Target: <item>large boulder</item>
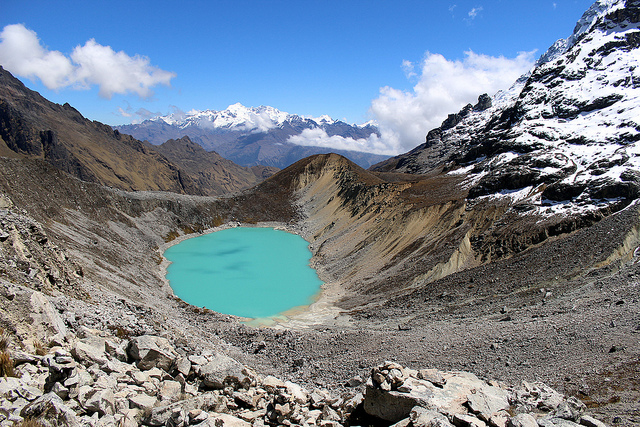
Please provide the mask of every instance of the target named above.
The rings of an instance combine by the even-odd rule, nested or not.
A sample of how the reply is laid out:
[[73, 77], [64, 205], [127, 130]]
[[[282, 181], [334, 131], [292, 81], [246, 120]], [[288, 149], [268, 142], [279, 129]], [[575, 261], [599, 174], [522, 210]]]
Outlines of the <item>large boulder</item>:
[[434, 410], [427, 409], [419, 407], [416, 407], [411, 411], [409, 419], [414, 427], [450, 427], [454, 426], [450, 423], [448, 418], [442, 414]]
[[113, 391], [107, 388], [98, 388], [90, 386], [82, 386], [78, 391], [78, 401], [85, 410], [91, 413], [97, 412], [100, 416], [109, 415], [113, 415], [115, 412], [115, 397]]
[[255, 383], [256, 374], [235, 360], [223, 354], [215, 354], [210, 358], [209, 362], [204, 365], [197, 365], [196, 372], [206, 387], [214, 389], [221, 389], [230, 386], [235, 389], [248, 388]]
[[413, 371], [391, 362], [386, 363], [373, 369], [371, 377], [368, 382], [364, 404], [364, 409], [367, 414], [394, 423], [409, 417], [412, 410], [416, 406], [436, 410], [440, 413], [451, 417], [456, 414], [467, 415], [492, 423], [506, 422], [507, 416], [506, 410], [510, 408], [508, 392], [499, 387], [491, 385], [468, 372], [430, 372], [428, 376], [423, 372]]
[[105, 340], [97, 337], [92, 337], [77, 341], [71, 351], [72, 355], [80, 362], [84, 363], [86, 366], [90, 366], [91, 364], [96, 363], [101, 366], [105, 365], [107, 362], [107, 355], [105, 349]]
[[13, 377], [0, 378], [0, 395], [6, 399], [12, 401], [19, 399], [23, 399], [27, 401], [34, 401], [43, 395], [42, 391], [35, 387], [24, 382], [22, 379]]
[[127, 350], [129, 357], [136, 361], [139, 369], [144, 370], [148, 370], [157, 367], [167, 372], [170, 370], [177, 357], [176, 351], [166, 338], [149, 335], [143, 335], [131, 339]]
[[251, 424], [237, 417], [233, 416], [229, 414], [215, 413], [210, 413], [208, 417], [205, 421], [197, 425], [204, 427], [216, 427], [220, 426], [229, 427], [251, 427]]
[[30, 333], [35, 337], [46, 342], [56, 341], [57, 342], [63, 342], [68, 332], [63, 319], [60, 316], [58, 312], [45, 295], [40, 292], [34, 291], [31, 295], [29, 300], [31, 307], [30, 313], [31, 321], [29, 324]]

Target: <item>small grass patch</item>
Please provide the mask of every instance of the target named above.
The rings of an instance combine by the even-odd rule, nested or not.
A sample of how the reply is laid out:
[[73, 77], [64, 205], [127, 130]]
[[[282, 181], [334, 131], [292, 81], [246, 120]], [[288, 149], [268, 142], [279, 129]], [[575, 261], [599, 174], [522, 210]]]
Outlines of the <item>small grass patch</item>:
[[153, 261], [158, 265], [162, 264], [163, 260], [163, 257], [159, 253], [155, 253], [152, 257]]
[[120, 326], [109, 325], [108, 328], [110, 329], [112, 334], [118, 338], [123, 339], [127, 339], [131, 337], [131, 332], [128, 330]]
[[14, 363], [8, 351], [2, 351], [0, 354], [0, 376], [5, 377], [15, 377], [14, 368]]
[[212, 223], [213, 227], [217, 227], [221, 226], [224, 222], [223, 218], [219, 215], [217, 215], [213, 218]]
[[34, 340], [33, 343], [34, 348], [37, 355], [42, 356], [47, 355], [48, 351], [42, 342], [38, 340]]
[[0, 328], [0, 352], [3, 352], [7, 351], [11, 338], [9, 334], [4, 330]]
[[164, 238], [165, 244], [174, 240], [179, 236], [179, 232], [174, 230], [170, 231]]

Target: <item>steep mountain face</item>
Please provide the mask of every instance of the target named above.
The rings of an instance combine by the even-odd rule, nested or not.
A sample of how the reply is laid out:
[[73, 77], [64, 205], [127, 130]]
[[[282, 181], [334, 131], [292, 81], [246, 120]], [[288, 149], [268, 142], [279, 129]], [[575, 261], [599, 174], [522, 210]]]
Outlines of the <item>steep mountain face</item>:
[[4, 69], [0, 68], [0, 153], [5, 156], [23, 158], [27, 157], [44, 160], [55, 167], [82, 180], [128, 190], [158, 190], [192, 194], [202, 194], [194, 182], [174, 164], [156, 151], [130, 136], [122, 134], [101, 123], [89, 121], [71, 106], [54, 104], [27, 88]]
[[264, 165], [283, 168], [303, 158], [314, 154], [336, 152], [365, 167], [381, 161], [387, 157], [370, 153], [342, 150], [333, 150], [328, 148], [297, 145], [288, 140], [293, 136], [299, 135], [305, 130], [320, 129], [330, 136], [337, 135], [355, 140], [368, 138], [372, 134], [379, 135], [377, 128], [370, 123], [362, 125], [352, 125], [323, 116], [319, 118], [307, 118], [282, 112], [272, 107], [265, 106], [248, 108], [237, 103], [222, 111], [195, 111], [159, 117], [137, 124], [118, 126], [114, 127], [123, 133], [129, 134], [140, 140], [146, 140], [157, 146], [169, 139], [176, 139], [187, 136], [210, 152], [214, 150], [222, 156], [244, 166]]
[[410, 152], [374, 166], [372, 170], [421, 174], [441, 167], [451, 175], [465, 177], [463, 185], [469, 189], [469, 199], [508, 199], [527, 212], [548, 215], [558, 212], [586, 211], [605, 206], [624, 206], [638, 197], [640, 190], [640, 53], [640, 1], [599, 0], [586, 12], [570, 38], [558, 41], [541, 59], [529, 75], [524, 76], [508, 91], [496, 94], [491, 101], [468, 106], [448, 118], [440, 127], [429, 132], [425, 143]]
[[154, 148], [187, 173], [190, 177], [206, 195], [218, 195], [235, 192], [251, 187], [255, 185], [277, 172], [278, 168], [268, 167], [242, 167], [229, 160], [225, 159], [215, 152], [207, 152], [199, 145], [193, 142], [186, 136], [178, 140], [172, 139]]

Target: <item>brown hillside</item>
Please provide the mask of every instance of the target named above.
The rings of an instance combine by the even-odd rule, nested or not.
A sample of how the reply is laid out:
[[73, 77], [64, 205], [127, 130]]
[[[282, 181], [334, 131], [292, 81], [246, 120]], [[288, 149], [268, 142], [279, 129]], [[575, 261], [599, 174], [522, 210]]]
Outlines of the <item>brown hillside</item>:
[[236, 192], [254, 186], [278, 170], [277, 168], [267, 167], [256, 167], [252, 168], [239, 166], [230, 160], [224, 158], [214, 151], [208, 152], [199, 145], [191, 141], [187, 135], [177, 140], [171, 139], [160, 145], [152, 147], [187, 173], [206, 195], [218, 195]]
[[76, 110], [68, 104], [61, 105], [52, 103], [37, 93], [28, 89], [8, 72], [0, 68], [0, 155], [43, 159], [57, 168], [83, 180], [126, 190], [158, 190], [192, 194], [201, 194], [195, 183], [180, 169], [156, 151], [128, 135], [123, 135], [104, 124], [87, 120]]

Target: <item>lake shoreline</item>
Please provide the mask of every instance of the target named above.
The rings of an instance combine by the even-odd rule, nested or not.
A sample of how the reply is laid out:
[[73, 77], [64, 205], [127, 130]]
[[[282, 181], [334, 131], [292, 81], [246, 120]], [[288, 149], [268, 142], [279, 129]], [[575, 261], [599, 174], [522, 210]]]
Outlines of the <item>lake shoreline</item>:
[[337, 316], [340, 310], [332, 304], [339, 299], [340, 292], [336, 292], [336, 283], [328, 282], [323, 276], [321, 268], [317, 268], [317, 261], [309, 240], [305, 238], [304, 233], [300, 226], [275, 221], [252, 223], [244, 223], [233, 221], [195, 233], [183, 234], [159, 246], [157, 250], [162, 260], [159, 265], [160, 275], [163, 282], [163, 286], [172, 298], [179, 299], [190, 305], [192, 305], [176, 295], [167, 277], [167, 268], [173, 263], [165, 257], [165, 252], [170, 248], [189, 239], [206, 235], [225, 230], [236, 228], [270, 228], [287, 232], [302, 237], [307, 243], [307, 247], [312, 256], [309, 262], [309, 268], [313, 269], [321, 282], [319, 290], [311, 297], [312, 301], [309, 305], [298, 305], [272, 316], [252, 318], [245, 317], [219, 312], [234, 317], [251, 327], [305, 328], [318, 323]]

